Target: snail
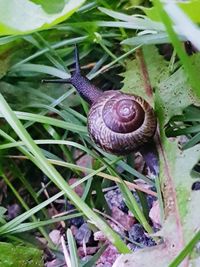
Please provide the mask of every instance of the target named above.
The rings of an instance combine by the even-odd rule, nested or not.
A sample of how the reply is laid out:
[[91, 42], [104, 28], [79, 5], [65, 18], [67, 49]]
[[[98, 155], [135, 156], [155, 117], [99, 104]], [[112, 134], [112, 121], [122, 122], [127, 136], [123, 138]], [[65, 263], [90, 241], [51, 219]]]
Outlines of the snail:
[[73, 85], [84, 100], [85, 100], [91, 105], [88, 116], [88, 131], [91, 138], [97, 145], [107, 152], [118, 155], [126, 155], [137, 150], [152, 139], [155, 133], [157, 123], [153, 108], [142, 98], [133, 94], [127, 94], [114, 90], [102, 91], [91, 83], [86, 77], [82, 76], [80, 68], [78, 51], [76, 46], [75, 51], [75, 70], [69, 79], [43, 80], [44, 82], [61, 83], [69, 83]]

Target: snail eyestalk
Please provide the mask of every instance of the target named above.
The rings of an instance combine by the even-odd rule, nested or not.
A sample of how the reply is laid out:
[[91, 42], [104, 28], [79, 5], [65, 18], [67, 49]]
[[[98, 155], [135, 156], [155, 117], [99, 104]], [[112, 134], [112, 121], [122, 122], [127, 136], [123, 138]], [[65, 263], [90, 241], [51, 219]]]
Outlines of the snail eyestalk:
[[81, 71], [79, 57], [79, 53], [77, 45], [75, 45], [74, 55], [75, 67], [75, 74], [81, 74]]
[[69, 83], [73, 85], [82, 98], [90, 104], [91, 104], [97, 101], [97, 100], [103, 93], [103, 92], [92, 84], [91, 84], [90, 80], [85, 77], [82, 76], [79, 61], [79, 55], [77, 46], [75, 46], [74, 56], [75, 62], [75, 71], [72, 73], [71, 78], [67, 79], [55, 79], [49, 80], [45, 79], [41, 81], [47, 83]]

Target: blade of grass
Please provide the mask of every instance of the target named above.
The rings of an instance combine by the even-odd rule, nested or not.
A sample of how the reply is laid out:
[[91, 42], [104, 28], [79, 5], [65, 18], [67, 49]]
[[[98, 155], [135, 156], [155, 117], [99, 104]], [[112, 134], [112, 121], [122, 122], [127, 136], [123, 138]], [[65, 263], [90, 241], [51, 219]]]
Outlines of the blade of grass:
[[[67, 158], [65, 159], [71, 163], [75, 164], [75, 160], [74, 160], [71, 150], [67, 147], [69, 146], [59, 145], [59, 146], [61, 149], [65, 158]], [[44, 125], [43, 127], [54, 140], [59, 139], [57, 140], [66, 139], [62, 137], [58, 134], [58, 133], [52, 126], [48, 125]], [[74, 172], [78, 175], [79, 175], [79, 172], [77, 171]]]
[[182, 149], [184, 150], [189, 148], [195, 145], [200, 142], [200, 132], [198, 133], [190, 139], [187, 143], [183, 145]]
[[[56, 49], [64, 46], [64, 47], [68, 45], [77, 44], [81, 42], [86, 40], [89, 37], [87, 36], [82, 36], [84, 37], [80, 37], [64, 40], [51, 45], [52, 50], [53, 49]], [[30, 61], [31, 60], [37, 58], [39, 56], [40, 56], [49, 51], [49, 48], [47, 47], [45, 48], [40, 50], [28, 57], [20, 61], [11, 67], [13, 67], [13, 68]]]
[[[73, 88], [71, 89], [70, 90], [66, 92], [58, 98], [56, 99], [52, 98], [48, 96], [48, 98], [50, 102], [49, 106], [52, 107], [56, 107], [57, 105], [62, 107], [63, 109], [63, 104], [61, 102], [68, 98], [71, 95], [75, 92], [75, 89]], [[25, 125], [25, 128], [27, 128], [34, 124], [34, 121], [29, 122], [31, 121], [27, 122]], [[39, 113], [41, 114], [38, 115], [44, 115], [48, 113], [48, 110], [45, 110]]]
[[[65, 129], [79, 133], [87, 133], [87, 131], [86, 127], [62, 121], [61, 120], [48, 117], [41, 115], [31, 113], [23, 112], [17, 112], [19, 111], [15, 112], [15, 113], [18, 119], [24, 120], [48, 124]], [[1, 113], [0, 116], [1, 117], [2, 117]]]
[[164, 206], [162, 194], [161, 190], [161, 186], [160, 181], [157, 177], [155, 180], [155, 184], [156, 188], [157, 196], [159, 204], [160, 214], [161, 221], [161, 225], [163, 225], [164, 219]]
[[200, 231], [198, 231], [192, 239], [179, 254], [170, 264], [169, 267], [175, 267], [180, 266], [180, 264], [189, 253], [191, 253], [194, 247], [200, 239]]
[[71, 263], [73, 267], [77, 267], [81, 266], [79, 264], [79, 258], [76, 245], [72, 232], [69, 228], [67, 231], [67, 238], [69, 251]]
[[17, 36], [4, 36], [6, 37], [1, 37], [0, 40], [0, 45], [4, 45], [13, 41], [17, 40], [19, 37]]
[[[133, 168], [125, 162], [122, 160], [120, 160], [118, 164], [121, 167], [126, 171], [132, 175], [138, 178], [143, 180], [147, 183], [153, 185], [154, 185], [154, 182], [149, 178], [140, 173]], [[99, 148], [95, 146], [94, 146], [96, 150], [100, 152], [104, 157], [110, 160], [115, 160], [113, 159], [117, 157], [110, 154], [106, 153]]]
[[95, 266], [95, 264], [100, 257], [106, 249], [108, 246], [106, 243], [105, 245], [101, 246], [101, 247], [98, 252], [94, 255], [85, 263], [80, 266], [84, 267], [91, 267]]
[[[33, 141], [37, 144], [56, 144], [63, 145], [72, 146], [81, 150], [92, 156], [95, 156], [93, 152], [86, 147], [81, 145], [78, 143], [72, 141], [62, 140], [57, 140], [47, 139], [45, 140], [35, 140]], [[8, 148], [20, 146], [24, 146], [25, 144], [24, 142], [20, 141], [16, 142], [13, 142], [8, 144], [2, 145], [0, 145], [0, 149], [6, 149]]]
[[43, 208], [50, 204], [57, 199], [64, 195], [64, 192], [60, 192], [58, 193], [52, 197], [51, 197], [45, 201], [34, 207], [35, 208], [30, 209], [22, 214], [18, 216], [12, 220], [8, 222], [2, 226], [0, 228], [0, 235], [3, 235], [11, 231], [16, 227], [18, 227], [22, 222], [26, 220], [34, 214], [41, 210]]
[[[64, 195], [64, 192], [61, 192], [43, 202], [31, 209], [24, 213], [25, 214], [20, 215], [4, 225], [5, 226], [0, 227], [0, 233], [3, 234], [10, 232], [12, 232], [12, 230], [17, 228], [17, 230], [19, 226], [20, 228], [20, 224], [27, 219], [32, 215], [39, 211], [57, 199]], [[102, 167], [95, 171], [91, 169], [91, 173], [81, 179], [70, 186], [72, 188], [74, 188], [90, 178], [102, 171], [106, 168], [106, 166], [102, 166]], [[73, 165], [66, 162], [63, 162], [64, 165], [60, 164], [60, 166], [65, 166], [63, 165], [69, 166]], [[55, 161], [49, 160], [51, 163], [55, 163]], [[78, 168], [75, 169], [82, 170], [82, 167], [80, 167]], [[75, 165], [74, 165], [75, 167], [77, 166]]]
[[179, 31], [180, 32], [185, 36], [186, 40], [189, 40], [199, 51], [200, 49], [200, 31], [196, 24], [193, 23], [189, 18], [182, 10], [178, 5], [172, 2], [168, 2], [167, 4], [166, 2], [164, 8], [168, 14], [175, 24]]
[[167, 136], [170, 135], [172, 137], [180, 135], [185, 135], [189, 134], [198, 133], [200, 132], [200, 125], [195, 125], [193, 126], [187, 127], [178, 129], [171, 131], [170, 132], [170, 128], [166, 130], [166, 134]]
[[160, 2], [162, 1], [159, 0], [153, 0], [153, 2], [157, 10], [157, 12], [159, 16], [163, 22], [166, 28], [166, 30], [173, 45], [182, 63], [185, 70], [186, 75], [188, 75], [190, 83], [192, 87], [195, 94], [200, 98], [199, 81], [199, 77], [196, 76], [196, 73], [194, 67], [191, 62], [189, 58], [183, 48], [182, 44], [179, 39], [174, 30], [172, 22], [170, 18], [165, 11], [166, 5]]
[[[10, 68], [8, 75], [11, 76], [12, 76], [13, 73], [20, 72], [22, 76], [25, 76], [26, 76], [26, 72], [36, 72], [44, 74], [45, 73], [53, 76], [58, 77], [62, 79], [66, 79], [70, 77], [70, 75], [65, 71], [60, 70], [54, 67], [38, 64], [32, 64], [28, 63], [26, 64], [22, 64], [19, 66], [15, 66]], [[23, 75], [22, 74], [23, 72]]]
[[[48, 41], [47, 42], [39, 32], [35, 32], [34, 34], [44, 46], [46, 48], [50, 49], [48, 50], [50, 51], [45, 54], [48, 59], [59, 69], [65, 71], [67, 71], [67, 69], [64, 62], [55, 49], [52, 48]], [[37, 46], [37, 48], [42, 49], [43, 47], [39, 46]]]
[[73, 218], [82, 216], [84, 214], [80, 213], [72, 213], [74, 214], [65, 215], [67, 216], [62, 216], [58, 217], [43, 221], [38, 221], [27, 223], [22, 223], [15, 227], [14, 227], [9, 231], [6, 232], [8, 233], [20, 233], [30, 231], [35, 229], [39, 227], [42, 227], [56, 223], [61, 221], [65, 221]]

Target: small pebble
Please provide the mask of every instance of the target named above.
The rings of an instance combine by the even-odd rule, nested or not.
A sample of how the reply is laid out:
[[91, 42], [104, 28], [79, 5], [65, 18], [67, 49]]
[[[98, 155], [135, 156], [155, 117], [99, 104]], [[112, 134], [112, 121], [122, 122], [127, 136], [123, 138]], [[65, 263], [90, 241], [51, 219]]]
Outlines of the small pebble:
[[78, 244], [82, 245], [84, 242], [85, 244], [89, 243], [92, 233], [92, 232], [89, 228], [87, 223], [85, 223], [81, 225], [79, 229], [78, 229], [76, 234], [75, 237], [76, 240]]
[[200, 181], [196, 181], [198, 182], [194, 182], [192, 185], [192, 190], [196, 191], [199, 190], [200, 190]]
[[129, 234], [129, 238], [131, 241], [139, 243], [141, 246], [137, 246], [137, 245], [133, 243], [132, 245], [129, 244], [132, 250], [138, 249], [142, 247], [150, 247], [156, 245], [155, 241], [150, 237], [149, 238], [145, 232], [144, 233], [143, 227], [139, 224], [134, 224], [131, 228], [128, 233]]
[[123, 199], [123, 197], [121, 193], [119, 188], [116, 188], [118, 189], [108, 191], [105, 195], [105, 198], [107, 202], [110, 209], [111, 209], [111, 211], [114, 206], [119, 208], [121, 210], [127, 213], [128, 213], [128, 209]]

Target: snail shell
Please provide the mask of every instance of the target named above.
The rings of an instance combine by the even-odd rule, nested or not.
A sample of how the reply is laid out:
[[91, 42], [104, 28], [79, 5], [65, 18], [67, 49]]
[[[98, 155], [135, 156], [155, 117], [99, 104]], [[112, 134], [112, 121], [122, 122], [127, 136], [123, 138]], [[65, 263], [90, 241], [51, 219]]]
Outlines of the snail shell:
[[97, 145], [107, 152], [119, 155], [125, 155], [140, 148], [144, 144], [151, 140], [156, 130], [156, 118], [152, 107], [142, 98], [138, 96], [130, 94], [125, 94], [121, 92], [112, 90], [104, 92], [92, 84], [86, 77], [82, 76], [79, 63], [79, 59], [77, 47], [75, 48], [75, 71], [69, 79], [55, 80], [43, 80], [44, 82], [65, 83], [71, 83], [76, 88], [78, 92], [91, 106], [88, 116], [88, 127], [89, 135]]
[[144, 144], [151, 140], [156, 130], [156, 118], [153, 110], [149, 104], [142, 98], [138, 96], [130, 94], [125, 94], [118, 91], [109, 90], [103, 93], [91, 107], [88, 116], [88, 130], [91, 137], [95, 143], [105, 151], [118, 155], [125, 155], [133, 151], [135, 151]]

